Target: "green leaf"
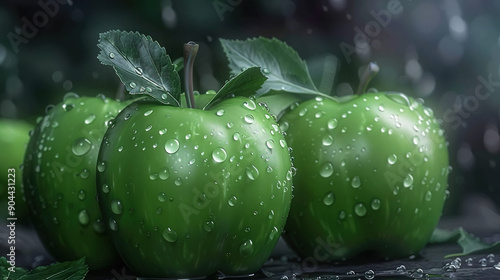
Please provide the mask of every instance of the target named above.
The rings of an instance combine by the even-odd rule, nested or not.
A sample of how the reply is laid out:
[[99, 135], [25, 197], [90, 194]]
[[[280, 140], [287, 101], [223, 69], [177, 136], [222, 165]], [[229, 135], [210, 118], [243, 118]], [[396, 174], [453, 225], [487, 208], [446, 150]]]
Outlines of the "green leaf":
[[151, 96], [162, 103], [180, 106], [179, 98], [181, 91], [180, 78], [165, 49], [150, 37], [134, 32], [110, 31], [105, 33], [100, 33], [98, 46], [101, 50], [98, 57], [102, 64], [112, 66], [128, 91], [132, 94], [146, 94]]
[[500, 241], [492, 244], [487, 244], [481, 241], [476, 237], [471, 234], [467, 233], [463, 228], [458, 228], [459, 236], [457, 243], [462, 249], [462, 253], [457, 253], [446, 255], [445, 258], [459, 257], [474, 254], [496, 253], [500, 252]]
[[67, 280], [75, 280], [84, 279], [88, 272], [88, 267], [85, 263], [85, 258], [82, 258], [76, 261], [70, 261], [61, 263], [57, 263], [47, 266], [41, 266], [37, 267], [31, 271], [16, 267], [14, 271], [9, 270], [10, 266], [5, 258], [3, 256], [0, 260], [0, 279], [9, 280], [38, 280], [42, 279]]
[[204, 109], [208, 109], [212, 105], [217, 102], [225, 98], [230, 95], [241, 96], [249, 97], [256, 94], [256, 92], [260, 89], [267, 78], [262, 73], [259, 67], [252, 67], [245, 70], [237, 75], [226, 83], [216, 94], [204, 108]]
[[311, 78], [306, 64], [291, 47], [275, 38], [271, 39], [260, 37], [243, 41], [220, 39], [224, 51], [229, 61], [229, 67], [232, 74], [238, 74], [244, 69], [251, 67], [259, 66], [268, 79], [259, 92], [257, 96], [268, 93], [272, 90], [277, 91], [283, 91], [291, 93], [320, 96], [328, 98], [330, 97], [318, 91]]
[[455, 230], [450, 230], [435, 228], [429, 241], [429, 244], [436, 244], [447, 243], [456, 242], [460, 238], [461, 228], [453, 229]]

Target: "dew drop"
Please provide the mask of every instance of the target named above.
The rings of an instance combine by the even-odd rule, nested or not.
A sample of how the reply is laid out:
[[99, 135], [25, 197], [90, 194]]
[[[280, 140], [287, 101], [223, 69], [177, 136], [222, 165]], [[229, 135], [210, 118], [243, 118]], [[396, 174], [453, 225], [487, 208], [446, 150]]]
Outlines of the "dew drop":
[[321, 176], [325, 178], [330, 177], [333, 173], [333, 167], [332, 163], [328, 162], [325, 162], [320, 168], [319, 172]]
[[351, 182], [351, 186], [354, 188], [359, 188], [361, 185], [361, 181], [359, 177], [357, 176], [356, 176], [352, 178]]
[[151, 109], [147, 111], [142, 115], [147, 116], [148, 116], [152, 114], [153, 112], [153, 110]]
[[245, 116], [244, 117], [244, 122], [250, 124], [252, 124], [254, 121], [254, 116], [250, 114], [249, 114]]
[[85, 179], [87, 179], [90, 175], [90, 173], [88, 169], [84, 169], [80, 174], [80, 178]]
[[336, 118], [332, 118], [334, 119], [330, 119], [327, 123], [328, 130], [329, 129], [331, 130], [334, 129], [338, 126], [338, 122]]
[[158, 200], [161, 202], [165, 202], [167, 199], [167, 195], [163, 192], [162, 192], [158, 194]]
[[170, 228], [166, 228], [162, 233], [163, 238], [168, 242], [173, 243], [177, 241], [178, 236], [176, 232]]
[[217, 116], [223, 116], [225, 112], [225, 110], [221, 108], [222, 109], [219, 109], [216, 113]]
[[256, 109], [256, 105], [254, 101], [252, 100], [248, 100], [250, 101], [245, 101], [243, 104], [244, 107], [250, 110], [254, 110]]
[[108, 184], [103, 184], [102, 187], [102, 192], [105, 193], [109, 193], [110, 189]]
[[122, 204], [120, 200], [113, 200], [111, 203], [111, 209], [113, 213], [119, 215], [123, 213], [123, 208]]
[[105, 171], [106, 167], [106, 163], [103, 161], [99, 161], [101, 162], [98, 162], [97, 166], [97, 170], [102, 173], [103, 172]]
[[413, 185], [413, 176], [410, 174], [408, 174], [403, 181], [403, 186], [407, 188]]
[[420, 140], [421, 139], [417, 136], [414, 136], [412, 139], [414, 145], [418, 145]]
[[143, 69], [139, 67], [136, 67], [135, 70], [136, 74], [139, 75], [143, 75]]
[[112, 52], [111, 53], [110, 51], [109, 56], [112, 60], [115, 56], [116, 55]]
[[266, 141], [266, 145], [268, 149], [269, 148], [271, 151], [274, 147], [274, 141], [271, 139], [270, 139]]
[[246, 257], [252, 254], [254, 250], [254, 248], [252, 240], [248, 239], [250, 240], [247, 240], [240, 245], [239, 252], [243, 257]]
[[339, 218], [340, 220], [344, 220], [346, 217], [346, 212], [343, 210], [342, 209], [339, 213]]
[[167, 169], [166, 167], [162, 169], [159, 173], [158, 177], [162, 180], [167, 180], [169, 178], [170, 174], [168, 168]]
[[268, 217], [270, 220], [273, 219], [275, 214], [273, 210], [270, 210]]
[[299, 111], [299, 116], [304, 116], [308, 111], [308, 109], [307, 108], [303, 108], [303, 109]]
[[284, 132], [286, 132], [289, 128], [289, 123], [287, 121], [283, 121], [285, 122], [280, 123], [280, 129]]
[[330, 206], [334, 203], [335, 199], [333, 192], [328, 192], [325, 196], [323, 200], [323, 202], [326, 206]]
[[390, 165], [394, 165], [397, 161], [397, 156], [395, 154], [391, 154], [388, 158], [388, 162]]
[[73, 143], [72, 148], [72, 152], [77, 156], [82, 156], [89, 152], [92, 146], [91, 141], [86, 138], [77, 138]]
[[331, 135], [326, 135], [322, 140], [322, 144], [325, 146], [331, 146], [333, 143], [333, 136]]
[[368, 280], [373, 280], [375, 277], [375, 272], [373, 270], [370, 270], [366, 271], [364, 275], [365, 275], [365, 279]]
[[267, 68], [263, 68], [262, 71], [264, 74], [269, 74], [272, 72]]
[[259, 170], [253, 165], [251, 165], [246, 168], [246, 173], [247, 177], [251, 180], [256, 180], [258, 178], [259, 174]]
[[385, 109], [381, 104], [378, 108], [380, 112], [381, 110], [381, 112], [385, 111]]
[[431, 201], [432, 199], [432, 195], [431, 191], [427, 191], [425, 196], [425, 200], [427, 201]]
[[219, 147], [217, 148], [215, 148], [212, 153], [212, 157], [214, 161], [219, 163], [224, 162], [227, 158], [227, 153], [224, 148]]
[[379, 210], [381, 206], [381, 201], [379, 199], [375, 198], [371, 201], [371, 208], [374, 210]]
[[85, 226], [89, 224], [90, 220], [88, 212], [85, 210], [81, 210], [78, 215], [78, 219], [81, 225]]
[[176, 153], [179, 149], [180, 146], [178, 140], [176, 139], [170, 139], [166, 141], [165, 146], [165, 151], [170, 154]]
[[95, 232], [99, 234], [101, 234], [105, 233], [106, 229], [105, 228], [105, 224], [99, 219], [98, 219], [93, 223], [92, 227]]
[[174, 183], [176, 186], [181, 186], [183, 182], [181, 178], [180, 177], [178, 178], [174, 181]]
[[228, 200], [228, 202], [229, 206], [234, 207], [236, 205], [237, 201], [237, 197], [233, 195], [234, 196], [231, 196]]
[[208, 232], [211, 232], [215, 227], [215, 225], [213, 221], [207, 221], [203, 226], [204, 230]]
[[236, 131], [233, 135], [233, 139], [236, 141], [240, 141], [241, 139], [241, 137], [239, 133], [237, 132]]
[[362, 203], [357, 203], [354, 207], [354, 211], [357, 216], [362, 217], [366, 215], [367, 211], [367, 210], [364, 204]]
[[279, 142], [281, 147], [284, 148], [286, 147], [286, 141], [282, 139], [281, 138]]
[[86, 199], [86, 192], [84, 190], [80, 190], [77, 196], [80, 201], [82, 201]]
[[118, 225], [116, 221], [117, 220], [115, 220], [112, 218], [110, 218], [109, 221], [109, 223], [108, 223], [111, 230], [116, 231], [118, 230]]
[[86, 119], [85, 117], [84, 123], [86, 124], [90, 124], [96, 119], [96, 115], [94, 114], [90, 114]]
[[278, 231], [277, 227], [273, 227], [273, 228], [270, 233], [269, 235], [269, 239], [272, 240], [274, 240], [276, 236], [278, 236], [279, 229]]

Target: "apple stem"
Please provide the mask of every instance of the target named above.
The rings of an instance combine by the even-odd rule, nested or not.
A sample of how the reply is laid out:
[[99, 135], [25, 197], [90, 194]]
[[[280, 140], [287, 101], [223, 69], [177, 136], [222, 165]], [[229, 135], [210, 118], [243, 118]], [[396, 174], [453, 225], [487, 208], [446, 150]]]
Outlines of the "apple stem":
[[192, 41], [184, 44], [184, 80], [185, 84], [186, 96], [186, 100], [188, 108], [195, 108], [194, 94], [193, 85], [193, 67], [194, 61], [198, 51], [199, 45]]
[[362, 76], [359, 83], [356, 94], [359, 95], [363, 94], [365, 92], [368, 85], [372, 78], [378, 73], [380, 69], [377, 63], [375, 62], [370, 62], [367, 67]]

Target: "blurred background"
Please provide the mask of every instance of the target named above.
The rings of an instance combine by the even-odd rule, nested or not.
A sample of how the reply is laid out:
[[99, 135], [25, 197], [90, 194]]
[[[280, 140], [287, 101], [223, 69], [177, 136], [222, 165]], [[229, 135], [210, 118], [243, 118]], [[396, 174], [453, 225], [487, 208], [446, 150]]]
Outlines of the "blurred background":
[[416, 98], [422, 98], [441, 120], [449, 142], [452, 171], [450, 179], [450, 196], [446, 204], [444, 216], [453, 217], [484, 207], [494, 216], [500, 204], [500, 138], [498, 129], [500, 116], [500, 1], [460, 1], [456, 0], [434, 1], [388, 0], [378, 1], [316, 0], [303, 1], [275, 0], [185, 0], [181, 1], [165, 0], [78, 1], [74, 0], [5, 0], [0, 3], [0, 117], [4, 119], [19, 119], [34, 124], [36, 117], [42, 115], [47, 105], [60, 102], [64, 94], [70, 91], [92, 96], [102, 93], [110, 97], [115, 96], [119, 88], [119, 81], [113, 70], [100, 64], [96, 57], [99, 51], [96, 46], [99, 33], [114, 29], [138, 31], [150, 35], [164, 46], [172, 59], [182, 56], [182, 44], [192, 39], [201, 45], [195, 65], [195, 88], [201, 92], [210, 89], [218, 89], [229, 76], [227, 63], [218, 38], [242, 39], [259, 36], [275, 37], [288, 43], [308, 62], [314, 79], [322, 91], [339, 95], [352, 94], [356, 89], [360, 70], [371, 61], [376, 61], [382, 69], [369, 86], [380, 91], [400, 91]]

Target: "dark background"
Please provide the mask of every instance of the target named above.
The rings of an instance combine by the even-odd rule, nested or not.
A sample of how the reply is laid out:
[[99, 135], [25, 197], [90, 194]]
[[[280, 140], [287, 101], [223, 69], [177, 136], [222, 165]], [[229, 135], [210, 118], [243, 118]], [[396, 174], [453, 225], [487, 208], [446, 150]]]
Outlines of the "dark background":
[[[7, 0], [0, 3], [0, 117], [24, 119], [33, 123], [37, 116], [43, 115], [45, 106], [60, 102], [67, 91], [74, 91], [81, 95], [95, 95], [102, 93], [111, 97], [115, 96], [119, 87], [119, 81], [111, 68], [101, 65], [96, 57], [99, 51], [96, 46], [99, 33], [114, 29], [138, 31], [150, 35], [164, 46], [172, 59], [182, 56], [182, 44], [192, 39], [201, 45], [195, 65], [196, 70], [195, 88], [201, 91], [219, 88], [229, 75], [226, 59], [218, 38], [241, 39], [259, 36], [274, 37], [287, 42], [310, 64], [313, 77], [323, 91], [341, 95], [350, 94], [357, 87], [359, 71], [370, 61], [377, 61], [382, 70], [369, 86], [380, 91], [400, 91], [416, 98], [422, 98], [441, 120], [447, 136], [452, 168], [449, 189], [451, 193], [445, 207], [445, 216], [459, 216], [472, 209], [484, 208], [496, 215], [500, 200], [500, 138], [498, 130], [500, 114], [500, 16], [500, 1], [357, 1], [335, 0], [285, 1], [269, 0], [188, 0], [178, 1], [168, 0], [74, 1], [62, 4], [54, 0], [31, 1], [23, 0]], [[22, 31], [27, 22], [39, 23], [22, 42], [14, 39], [16, 32]], [[40, 3], [56, 3], [57, 10], [52, 6], [54, 13], [43, 18], [44, 9]], [[326, 80], [321, 78], [323, 68], [332, 72]], [[388, 4], [399, 7], [399, 13], [391, 13]]]

